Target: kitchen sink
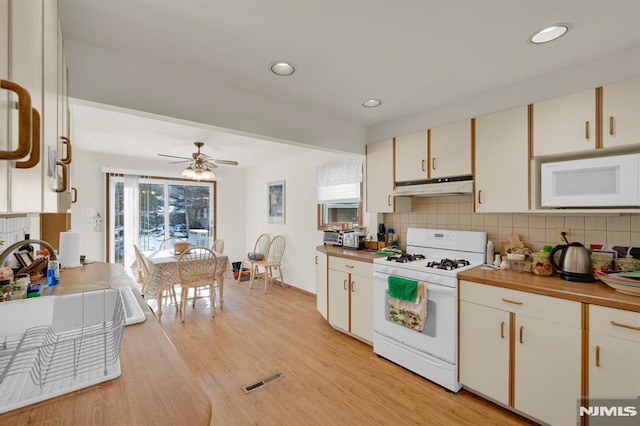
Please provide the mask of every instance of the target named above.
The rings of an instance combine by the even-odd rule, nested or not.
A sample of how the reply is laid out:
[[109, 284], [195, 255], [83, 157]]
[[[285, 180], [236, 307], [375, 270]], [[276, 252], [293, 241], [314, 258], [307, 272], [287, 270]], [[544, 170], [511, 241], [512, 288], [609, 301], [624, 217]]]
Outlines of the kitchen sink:
[[130, 325], [142, 322], [146, 320], [146, 316], [139, 304], [134, 294], [132, 289], [129, 287], [123, 287], [119, 289], [121, 294], [123, 303], [125, 310], [126, 321], [126, 325]]

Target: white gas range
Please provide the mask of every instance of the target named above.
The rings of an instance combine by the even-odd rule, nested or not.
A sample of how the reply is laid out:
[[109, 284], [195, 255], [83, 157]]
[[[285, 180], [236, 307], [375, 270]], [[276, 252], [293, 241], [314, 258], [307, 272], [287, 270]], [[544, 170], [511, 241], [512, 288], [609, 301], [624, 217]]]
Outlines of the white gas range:
[[[374, 326], [373, 345], [375, 353], [420, 375], [454, 392], [458, 392], [462, 386], [457, 381], [457, 343], [458, 321], [457, 302], [458, 272], [484, 264], [486, 245], [486, 233], [480, 232], [429, 229], [419, 228], [408, 228], [406, 255], [385, 257], [374, 259]], [[427, 284], [427, 318], [422, 333], [398, 324], [388, 319], [389, 309], [387, 301], [388, 278], [392, 276], [423, 282]]]

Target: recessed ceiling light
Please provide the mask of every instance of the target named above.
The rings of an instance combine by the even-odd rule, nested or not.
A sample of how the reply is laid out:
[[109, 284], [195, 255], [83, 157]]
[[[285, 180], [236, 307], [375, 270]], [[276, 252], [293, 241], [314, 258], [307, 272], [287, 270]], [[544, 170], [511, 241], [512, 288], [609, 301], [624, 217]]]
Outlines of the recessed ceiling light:
[[269, 65], [270, 70], [276, 75], [285, 76], [292, 75], [295, 71], [294, 65], [288, 62], [280, 61], [275, 61]]
[[374, 99], [370, 99], [363, 102], [362, 105], [363, 106], [367, 108], [373, 108], [378, 106], [382, 104], [382, 101], [380, 100]]
[[566, 24], [557, 24], [543, 29], [534, 34], [531, 38], [530, 41], [535, 44], [539, 44], [549, 42], [555, 40], [563, 35], [569, 30], [569, 26]]

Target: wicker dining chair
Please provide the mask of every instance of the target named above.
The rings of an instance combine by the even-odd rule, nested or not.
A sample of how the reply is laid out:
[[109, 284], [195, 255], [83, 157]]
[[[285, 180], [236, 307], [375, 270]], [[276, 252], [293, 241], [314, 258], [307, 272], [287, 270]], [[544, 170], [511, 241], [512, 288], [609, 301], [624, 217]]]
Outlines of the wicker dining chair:
[[269, 235], [265, 233], [260, 235], [256, 241], [254, 246], [253, 251], [248, 254], [247, 258], [240, 266], [236, 283], [240, 282], [242, 277], [243, 263], [246, 262], [250, 264], [251, 280], [254, 280], [253, 273], [254, 269], [254, 265], [256, 261], [260, 261], [265, 259], [271, 239]]
[[[211, 312], [211, 316], [215, 317], [215, 288], [218, 287], [216, 272], [218, 263], [216, 255], [212, 250], [202, 247], [193, 247], [182, 253], [178, 259], [177, 266], [179, 279], [181, 287], [181, 298], [180, 302], [181, 320], [184, 322], [189, 289], [193, 288], [197, 292], [198, 287], [208, 287], [209, 293]], [[194, 294], [194, 307], [195, 305], [195, 298], [196, 294]]]
[[[151, 278], [152, 272], [152, 266], [134, 243], [134, 247], [136, 259], [135, 268], [134, 272], [136, 281], [141, 285], [141, 292], [144, 296], [146, 286]], [[163, 291], [163, 297], [159, 300], [163, 300], [166, 296], [179, 310], [179, 306], [174, 285]]]
[[212, 251], [219, 253], [223, 253], [224, 251], [224, 240], [222, 239], [216, 239], [213, 244], [211, 248]]
[[278, 279], [283, 287], [286, 287], [282, 272], [281, 265], [282, 260], [286, 246], [286, 241], [283, 235], [278, 235], [271, 240], [264, 259], [260, 261], [255, 261], [253, 264], [251, 278], [249, 287], [253, 289], [254, 278], [260, 276], [260, 268], [265, 269], [263, 274], [265, 283], [264, 292], [267, 293], [267, 289], [270, 282], [275, 281], [273, 274], [274, 270], [278, 270]]

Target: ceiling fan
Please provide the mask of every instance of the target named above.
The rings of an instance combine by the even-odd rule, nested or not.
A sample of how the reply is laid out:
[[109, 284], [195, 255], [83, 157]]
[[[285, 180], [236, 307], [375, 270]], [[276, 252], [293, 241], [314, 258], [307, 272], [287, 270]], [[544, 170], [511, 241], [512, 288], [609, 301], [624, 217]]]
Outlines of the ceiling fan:
[[160, 156], [164, 157], [181, 159], [181, 161], [170, 162], [170, 164], [185, 163], [191, 163], [188, 167], [183, 170], [182, 175], [183, 176], [197, 180], [206, 179], [212, 179], [216, 177], [212, 169], [218, 167], [218, 164], [223, 165], [238, 165], [238, 161], [216, 159], [212, 158], [208, 155], [201, 152], [201, 148], [204, 146], [204, 142], [197, 141], [193, 144], [197, 147], [197, 152], [192, 153], [190, 158], [164, 154], [157, 154]]

